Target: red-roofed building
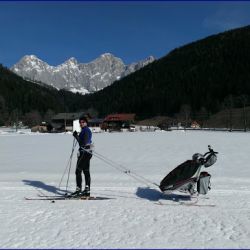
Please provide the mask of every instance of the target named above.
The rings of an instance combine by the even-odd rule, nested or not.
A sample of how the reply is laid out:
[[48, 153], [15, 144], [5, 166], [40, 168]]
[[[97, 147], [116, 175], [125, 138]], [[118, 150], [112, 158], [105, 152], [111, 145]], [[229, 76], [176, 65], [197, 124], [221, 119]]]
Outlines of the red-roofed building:
[[124, 128], [125, 129], [129, 129], [131, 124], [133, 124], [135, 120], [135, 114], [126, 114], [121, 113], [123, 114], [111, 114], [105, 117], [105, 118], [102, 125], [102, 129], [108, 130], [111, 131], [115, 131], [113, 130], [119, 131]]
[[196, 121], [192, 121], [191, 126], [191, 128], [197, 128], [195, 129], [200, 128], [200, 126]]

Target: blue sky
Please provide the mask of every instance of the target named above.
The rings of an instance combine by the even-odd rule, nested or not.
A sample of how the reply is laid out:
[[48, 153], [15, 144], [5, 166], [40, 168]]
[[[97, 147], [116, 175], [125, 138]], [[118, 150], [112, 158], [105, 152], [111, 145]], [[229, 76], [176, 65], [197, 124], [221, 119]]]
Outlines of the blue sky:
[[120, 58], [127, 64], [138, 61], [152, 55], [159, 59], [175, 48], [193, 41], [230, 29], [250, 25], [250, 2], [224, 1], [217, 2], [213, 1], [187, 1], [183, 2], [177, 1], [140, 1], [136, 2], [102, 1], [88, 2], [84, 1], [28, 2], [0, 2], [0, 21], [1, 25], [0, 54], [0, 63], [9, 67], [18, 61], [25, 55], [33, 54], [52, 65], [59, 65], [71, 57], [75, 57], [80, 63], [87, 63], [106, 52], [111, 53]]

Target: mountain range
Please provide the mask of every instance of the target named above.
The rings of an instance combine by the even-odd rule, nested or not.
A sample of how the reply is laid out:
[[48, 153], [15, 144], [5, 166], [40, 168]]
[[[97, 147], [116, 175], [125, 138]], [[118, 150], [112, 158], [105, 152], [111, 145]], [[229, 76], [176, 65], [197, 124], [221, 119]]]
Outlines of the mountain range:
[[84, 94], [98, 91], [110, 85], [115, 81], [120, 79], [134, 72], [147, 65], [155, 60], [154, 56], [150, 56], [144, 60], [127, 65], [119, 58], [109, 53], [106, 53], [88, 63], [80, 63], [73, 57], [58, 66], [52, 66], [38, 58], [36, 55], [26, 55], [21, 60], [11, 67], [12, 71], [25, 79], [39, 83], [44, 83], [57, 89], [65, 89], [74, 92], [78, 92]]

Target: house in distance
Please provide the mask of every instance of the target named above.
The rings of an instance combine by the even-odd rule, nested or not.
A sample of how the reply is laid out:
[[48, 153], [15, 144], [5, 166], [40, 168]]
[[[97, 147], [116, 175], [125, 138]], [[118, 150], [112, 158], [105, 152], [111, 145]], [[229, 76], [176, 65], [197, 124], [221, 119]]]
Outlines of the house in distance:
[[119, 114], [111, 114], [105, 117], [105, 118], [101, 126], [102, 129], [106, 131], [112, 132], [113, 131], [122, 131], [122, 129], [126, 129], [130, 130], [131, 129], [131, 125], [134, 124], [135, 120], [135, 114], [125, 113], [121, 113]]

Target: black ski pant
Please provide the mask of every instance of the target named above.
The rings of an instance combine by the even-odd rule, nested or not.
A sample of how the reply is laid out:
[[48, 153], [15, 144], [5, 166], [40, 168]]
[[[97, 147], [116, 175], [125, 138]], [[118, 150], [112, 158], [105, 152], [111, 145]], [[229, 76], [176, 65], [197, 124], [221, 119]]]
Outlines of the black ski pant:
[[85, 152], [80, 152], [80, 154], [77, 161], [76, 170], [75, 172], [76, 176], [76, 183], [77, 187], [81, 189], [82, 187], [82, 172], [84, 173], [85, 179], [85, 186], [89, 186], [90, 189], [91, 178], [90, 175], [90, 159], [92, 158], [92, 154], [84, 151]]

